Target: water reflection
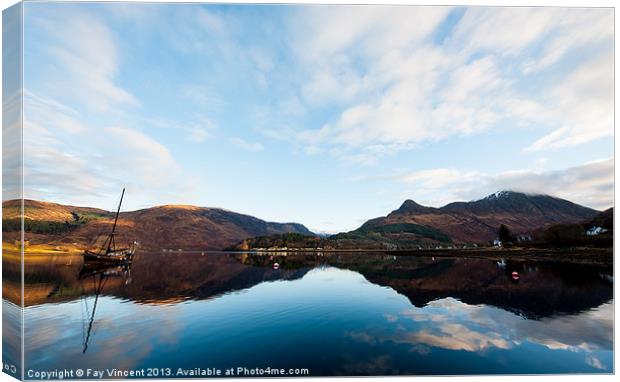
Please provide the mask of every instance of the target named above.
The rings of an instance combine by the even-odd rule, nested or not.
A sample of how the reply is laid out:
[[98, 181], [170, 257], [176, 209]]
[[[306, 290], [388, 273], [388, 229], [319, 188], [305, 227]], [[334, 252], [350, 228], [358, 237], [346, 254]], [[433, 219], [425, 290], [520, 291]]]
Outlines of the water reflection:
[[[53, 365], [133, 368], [145, 365], [167, 367], [304, 367], [314, 375], [611, 372], [613, 368], [613, 281], [611, 265], [520, 262], [477, 259], [396, 257], [385, 254], [300, 254], [281, 256], [232, 253], [177, 253], [137, 255], [132, 269], [84, 270], [80, 262], [63, 255], [26, 264], [25, 317], [27, 368], [45, 368]], [[518, 283], [511, 276], [513, 271], [520, 273]]]
[[[611, 349], [614, 344], [610, 335], [613, 331], [613, 304], [607, 303], [580, 315], [566, 315], [538, 320], [525, 320], [521, 317], [501, 309], [482, 305], [469, 305], [450, 297], [430, 302], [426, 307], [409, 309], [396, 316], [390, 315], [385, 317], [386, 321], [394, 325], [395, 329], [388, 337], [374, 336], [368, 333], [350, 333], [358, 341], [369, 343], [389, 341], [411, 345], [411, 350], [425, 354], [430, 354], [432, 348], [481, 352], [491, 348], [507, 350], [520, 346], [525, 342], [542, 346], [550, 350], [567, 350], [573, 352], [581, 352], [588, 355], [586, 360], [592, 361], [595, 357], [589, 354], [594, 351]], [[608, 368], [600, 360], [593, 363], [600, 369]]]
[[[290, 269], [328, 265], [356, 271], [375, 284], [389, 287], [406, 296], [415, 307], [423, 307], [433, 300], [449, 297], [453, 297], [469, 304], [486, 304], [496, 306], [528, 318], [538, 318], [560, 314], [575, 314], [598, 306], [612, 299], [613, 269], [611, 265], [556, 262], [515, 261], [460, 258], [400, 257], [391, 255], [371, 254], [357, 255], [333, 254], [329, 256], [302, 255], [273, 257], [257, 255], [245, 255], [242, 259], [244, 263], [267, 268], [271, 262], [278, 262], [283, 269]], [[519, 272], [519, 281], [512, 277], [512, 272]]]
[[[79, 280], [92, 279], [92, 290], [88, 293], [82, 292], [82, 296], [84, 304], [84, 309], [88, 316], [88, 321], [85, 326], [83, 333], [83, 348], [82, 353], [86, 353], [91, 336], [98, 302], [100, 296], [108, 280], [111, 278], [119, 277], [123, 279], [126, 286], [131, 282], [131, 263], [120, 265], [107, 266], [104, 264], [94, 264], [84, 263], [78, 275]], [[95, 295], [92, 307], [89, 305], [87, 296], [91, 293]]]

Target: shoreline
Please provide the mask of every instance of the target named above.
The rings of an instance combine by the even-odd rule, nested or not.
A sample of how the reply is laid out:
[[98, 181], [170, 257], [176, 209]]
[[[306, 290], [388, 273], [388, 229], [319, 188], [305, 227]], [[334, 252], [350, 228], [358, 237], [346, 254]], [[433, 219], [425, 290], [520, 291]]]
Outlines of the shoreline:
[[[140, 248], [138, 252], [157, 254], [207, 254], [211, 253], [234, 254], [249, 254], [259, 256], [291, 256], [306, 255], [317, 256], [344, 255], [382, 254], [401, 257], [433, 257], [456, 258], [476, 258], [493, 260], [550, 261], [559, 262], [613, 264], [614, 248], [592, 248], [584, 247], [562, 248], [505, 248], [487, 247], [485, 248], [469, 248], [406, 250], [358, 249], [330, 249], [326, 250], [306, 249], [236, 250], [211, 250], [179, 249], [175, 250], [163, 249]], [[27, 248], [24, 253], [25, 257], [76, 256], [80, 254], [82, 250], [75, 248], [50, 248], [43, 245], [38, 248]], [[3, 247], [3, 257], [7, 260], [20, 257], [20, 252], [17, 248]]]
[[595, 248], [579, 247], [577, 248], [491, 248], [451, 249], [405, 250], [380, 250], [376, 249], [368, 250], [361, 249], [345, 250], [340, 249], [336, 250], [258, 250], [236, 251], [218, 251], [218, 252], [261, 255], [301, 255], [305, 254], [309, 255], [321, 253], [326, 255], [335, 254], [383, 253], [387, 255], [407, 257], [434, 257], [457, 258], [476, 258], [494, 260], [548, 261], [561, 262], [606, 264], [613, 264], [613, 248]]

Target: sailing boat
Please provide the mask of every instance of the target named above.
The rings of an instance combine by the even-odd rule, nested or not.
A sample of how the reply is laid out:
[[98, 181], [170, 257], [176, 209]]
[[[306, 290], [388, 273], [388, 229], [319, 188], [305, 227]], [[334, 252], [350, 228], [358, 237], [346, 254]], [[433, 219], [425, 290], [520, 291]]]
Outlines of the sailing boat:
[[124, 248], [116, 248], [115, 236], [115, 232], [120, 211], [121, 206], [126, 188], [123, 188], [120, 201], [117, 209], [111, 233], [107, 237], [102, 246], [97, 251], [85, 250], [83, 254], [85, 264], [89, 262], [121, 264], [131, 262], [135, 249], [135, 241], [130, 247]]

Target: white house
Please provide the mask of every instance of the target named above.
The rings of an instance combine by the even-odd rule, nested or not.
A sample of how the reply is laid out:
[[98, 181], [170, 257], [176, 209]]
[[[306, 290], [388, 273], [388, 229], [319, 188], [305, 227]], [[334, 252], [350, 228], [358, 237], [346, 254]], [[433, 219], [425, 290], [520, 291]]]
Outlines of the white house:
[[520, 243], [530, 241], [532, 241], [532, 239], [531, 235], [525, 234], [520, 234], [518, 235], [517, 236], [517, 242]]
[[592, 227], [586, 231], [586, 233], [588, 236], [592, 236], [599, 235], [599, 234], [607, 232], [608, 230], [598, 226], [594, 226]]

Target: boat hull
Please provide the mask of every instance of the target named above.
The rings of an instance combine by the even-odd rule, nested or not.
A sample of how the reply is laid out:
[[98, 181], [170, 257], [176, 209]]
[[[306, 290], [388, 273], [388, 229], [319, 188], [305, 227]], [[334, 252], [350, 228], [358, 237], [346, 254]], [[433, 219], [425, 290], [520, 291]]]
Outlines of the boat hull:
[[131, 262], [133, 255], [133, 253], [129, 251], [121, 251], [113, 253], [105, 254], [101, 254], [94, 252], [88, 251], [83, 252], [84, 263], [113, 264], [126, 264]]

